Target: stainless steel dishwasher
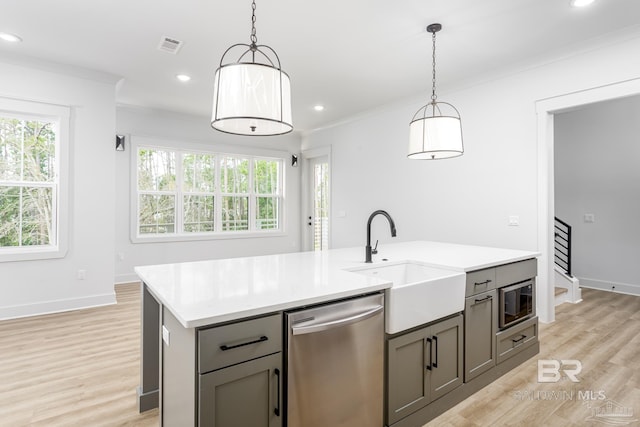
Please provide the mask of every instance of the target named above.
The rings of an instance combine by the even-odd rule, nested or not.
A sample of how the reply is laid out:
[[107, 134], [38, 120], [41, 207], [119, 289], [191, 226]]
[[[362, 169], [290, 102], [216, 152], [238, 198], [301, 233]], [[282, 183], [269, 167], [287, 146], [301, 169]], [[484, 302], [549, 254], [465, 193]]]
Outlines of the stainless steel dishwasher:
[[288, 331], [287, 342], [287, 427], [340, 427], [375, 427], [383, 425], [384, 323], [384, 298], [382, 294], [377, 294], [299, 311], [285, 313]]

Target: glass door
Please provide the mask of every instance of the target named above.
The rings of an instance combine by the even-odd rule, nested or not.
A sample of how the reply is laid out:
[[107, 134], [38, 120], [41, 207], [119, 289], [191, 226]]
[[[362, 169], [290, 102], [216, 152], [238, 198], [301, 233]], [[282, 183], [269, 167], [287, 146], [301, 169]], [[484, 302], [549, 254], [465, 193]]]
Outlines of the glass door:
[[308, 179], [309, 185], [309, 200], [310, 204], [307, 225], [309, 234], [308, 239], [311, 247], [307, 249], [316, 251], [329, 249], [330, 204], [329, 165], [328, 156], [325, 155], [309, 159]]

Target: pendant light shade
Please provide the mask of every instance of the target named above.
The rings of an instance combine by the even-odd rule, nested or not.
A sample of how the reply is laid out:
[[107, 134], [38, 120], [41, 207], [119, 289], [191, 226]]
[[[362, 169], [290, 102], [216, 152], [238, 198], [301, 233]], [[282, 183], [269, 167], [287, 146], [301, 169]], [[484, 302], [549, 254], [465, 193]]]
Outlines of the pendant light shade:
[[433, 45], [433, 73], [431, 102], [419, 109], [415, 114], [410, 124], [409, 147], [408, 159], [433, 160], [460, 156], [464, 153], [461, 119], [458, 110], [451, 104], [444, 102], [438, 102], [435, 90], [435, 34], [443, 27], [439, 24], [430, 24], [426, 30], [432, 33]]
[[442, 102], [426, 104], [416, 112], [410, 124], [410, 140], [408, 157], [412, 159], [426, 159], [431, 160], [455, 157], [462, 155], [464, 151], [463, 146], [461, 120], [458, 112], [453, 105]]
[[[255, 1], [253, 5], [251, 44], [236, 44], [227, 49], [221, 58], [220, 65], [215, 74], [211, 126], [220, 131], [233, 134], [259, 136], [284, 134], [293, 131], [292, 121], [290, 80], [288, 75], [282, 70], [278, 56], [273, 49], [265, 45], [258, 45], [255, 33]], [[227, 63], [228, 57], [237, 58]]]

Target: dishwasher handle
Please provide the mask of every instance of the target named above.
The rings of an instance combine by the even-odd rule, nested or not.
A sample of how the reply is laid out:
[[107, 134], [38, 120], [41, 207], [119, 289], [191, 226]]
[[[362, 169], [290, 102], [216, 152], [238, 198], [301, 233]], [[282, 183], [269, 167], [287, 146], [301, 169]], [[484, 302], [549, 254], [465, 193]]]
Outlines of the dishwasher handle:
[[315, 324], [303, 326], [292, 326], [291, 331], [292, 335], [300, 335], [324, 331], [356, 323], [374, 316], [384, 309], [384, 305], [379, 305], [372, 309], [350, 316]]

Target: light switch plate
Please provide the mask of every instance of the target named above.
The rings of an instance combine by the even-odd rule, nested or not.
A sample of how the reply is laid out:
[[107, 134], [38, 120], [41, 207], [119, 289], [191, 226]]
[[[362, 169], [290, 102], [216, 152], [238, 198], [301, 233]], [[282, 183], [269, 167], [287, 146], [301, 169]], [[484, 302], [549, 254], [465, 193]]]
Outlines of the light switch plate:
[[508, 221], [508, 225], [511, 226], [519, 226], [519, 216], [518, 216], [512, 215], [514, 216], [509, 216]]
[[170, 344], [170, 333], [168, 329], [163, 325], [162, 326], [162, 336], [163, 340], [168, 347]]
[[595, 221], [595, 214], [590, 213], [586, 213], [585, 215], [584, 213], [584, 222], [587, 223], [594, 223]]

